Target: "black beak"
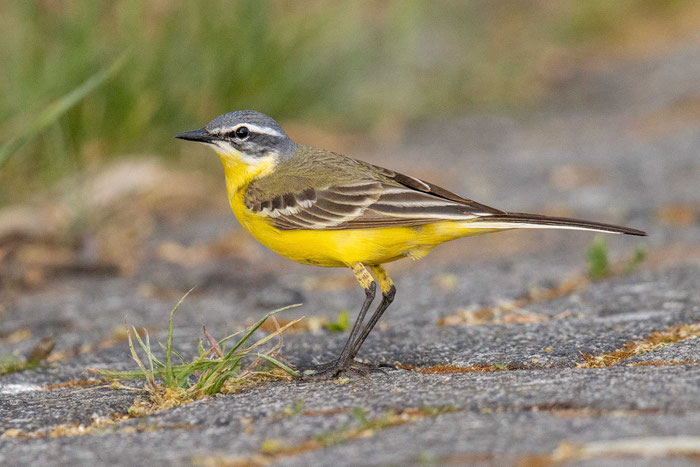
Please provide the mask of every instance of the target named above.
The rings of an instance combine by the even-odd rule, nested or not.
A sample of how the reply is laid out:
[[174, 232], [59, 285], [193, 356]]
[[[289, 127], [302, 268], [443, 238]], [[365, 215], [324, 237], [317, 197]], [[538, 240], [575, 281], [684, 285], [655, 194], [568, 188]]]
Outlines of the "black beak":
[[201, 142], [206, 143], [211, 142], [215, 139], [206, 129], [202, 128], [202, 129], [184, 132], [176, 135], [175, 138], [181, 139], [189, 141]]

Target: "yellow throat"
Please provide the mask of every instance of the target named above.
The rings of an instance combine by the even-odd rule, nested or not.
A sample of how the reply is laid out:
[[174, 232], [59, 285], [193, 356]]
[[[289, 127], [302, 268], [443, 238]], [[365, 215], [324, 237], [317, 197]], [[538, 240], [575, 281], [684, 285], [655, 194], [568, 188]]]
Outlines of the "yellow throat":
[[278, 156], [274, 154], [270, 154], [261, 158], [250, 158], [238, 152], [221, 152], [217, 150], [217, 154], [221, 161], [224, 168], [226, 183], [229, 199], [231, 201], [236, 193], [240, 190], [244, 191], [253, 179], [264, 176], [270, 173], [278, 163]]

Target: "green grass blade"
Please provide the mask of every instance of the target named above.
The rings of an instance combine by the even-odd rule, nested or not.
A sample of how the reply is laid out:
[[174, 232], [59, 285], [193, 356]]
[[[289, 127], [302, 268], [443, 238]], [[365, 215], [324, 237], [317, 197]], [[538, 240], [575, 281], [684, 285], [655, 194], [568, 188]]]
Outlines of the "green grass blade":
[[257, 341], [250, 346], [245, 348], [245, 352], [249, 352], [258, 347], [264, 344], [275, 337], [279, 336], [283, 332], [290, 327], [304, 319], [304, 317], [301, 317], [284, 325], [277, 330], [269, 334], [263, 338]]
[[174, 349], [171, 349], [172, 354], [180, 360], [180, 363], [177, 365], [174, 366], [182, 365], [186, 364], [186, 361], [184, 357], [179, 352]]
[[151, 374], [155, 374], [154, 367], [154, 363], [155, 357], [151, 351], [150, 338], [148, 332], [144, 330], [145, 331], [145, 335], [146, 345], [148, 349], [149, 365], [150, 370]]
[[166, 361], [165, 376], [166, 384], [171, 387], [175, 384], [177, 384], [176, 380], [172, 371], [172, 355], [173, 333], [173, 321], [174, 315], [188, 295], [191, 293], [194, 288], [192, 288], [183, 295], [171, 311], [169, 318], [168, 333], [166, 344]]
[[224, 358], [226, 359], [231, 355], [239, 348], [245, 345], [250, 337], [269, 317], [274, 315], [282, 311], [292, 308], [297, 307], [302, 305], [299, 303], [280, 308], [267, 313], [257, 322], [253, 326], [248, 329], [246, 333], [240, 341], [234, 345], [234, 347], [228, 351]]
[[218, 341], [219, 345], [222, 349], [222, 352], [224, 349], [224, 344], [229, 340], [236, 336], [241, 334], [247, 330], [245, 329], [238, 331]]
[[57, 121], [63, 115], [69, 110], [76, 105], [92, 92], [116, 74], [125, 65], [130, 54], [128, 51], [123, 53], [107, 67], [94, 74], [80, 85], [64, 96], [57, 101], [48, 106], [28, 128], [17, 136], [1, 146], [0, 147], [0, 167], [16, 152], [23, 146]]
[[153, 390], [156, 391], [157, 389], [155, 382], [154, 375], [148, 372], [143, 363], [139, 357], [137, 353], [131, 337], [131, 333], [128, 333], [128, 341], [131, 354], [145, 378]]
[[[153, 362], [158, 366], [162, 368], [166, 366], [156, 358], [151, 349], [150, 342], [146, 343], [142, 340], [139, 334], [134, 326], [132, 326], [133, 333], [137, 341], [143, 350], [152, 362]], [[146, 335], [148, 338], [148, 334], [146, 331]]]
[[210, 378], [211, 380], [208, 385], [203, 385], [202, 392], [208, 395], [212, 395], [216, 394], [220, 392], [224, 384], [230, 379], [239, 375], [240, 371], [240, 365], [237, 365], [217, 375], [213, 378]]
[[232, 355], [210, 362], [216, 364], [211, 367], [209, 371], [199, 379], [196, 387], [206, 393], [213, 387], [220, 388], [229, 377], [239, 375], [241, 368], [241, 362], [244, 357], [248, 355], [246, 352], [239, 352]]
[[261, 353], [257, 353], [256, 355], [261, 358], [271, 363], [291, 375], [295, 377], [299, 376], [299, 373], [291, 368], [280, 361], [269, 355]]

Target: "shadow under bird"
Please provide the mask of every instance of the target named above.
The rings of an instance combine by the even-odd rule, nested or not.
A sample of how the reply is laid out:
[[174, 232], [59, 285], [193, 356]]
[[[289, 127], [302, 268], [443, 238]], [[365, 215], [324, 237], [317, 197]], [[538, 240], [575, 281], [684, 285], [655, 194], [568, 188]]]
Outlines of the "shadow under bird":
[[[371, 367], [355, 359], [362, 345], [394, 298], [397, 289], [381, 264], [404, 258], [420, 259], [438, 244], [462, 237], [510, 229], [535, 228], [582, 230], [642, 236], [646, 233], [636, 229], [583, 220], [502, 211], [467, 199], [426, 181], [328, 151], [298, 144], [291, 140], [275, 120], [256, 111], [235, 111], [217, 117], [201, 129], [178, 134], [176, 138], [203, 143], [212, 147], [223, 162], [230, 205], [241, 224], [261, 243], [285, 257], [304, 264], [326, 267], [346, 267], [352, 270], [366, 296], [346, 343], [337, 360], [306, 373], [306, 377], [329, 378], [348, 371], [364, 373]], [[382, 292], [381, 302], [365, 324], [365, 317], [376, 293], [377, 282]]]

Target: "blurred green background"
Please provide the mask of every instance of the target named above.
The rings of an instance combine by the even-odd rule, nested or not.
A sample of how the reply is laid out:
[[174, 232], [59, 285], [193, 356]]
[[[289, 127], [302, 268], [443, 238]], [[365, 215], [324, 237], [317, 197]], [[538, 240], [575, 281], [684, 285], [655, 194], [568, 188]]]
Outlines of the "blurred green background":
[[[183, 148], [173, 138], [174, 133], [200, 126], [223, 112], [251, 107], [283, 121], [318, 127], [331, 132], [357, 132], [381, 141], [384, 128], [401, 128], [424, 119], [438, 119], [479, 110], [505, 110], [533, 104], [561, 79], [567, 63], [596, 55], [621, 51], [631, 55], [664, 38], [670, 30], [682, 30], [685, 16], [698, 9], [692, 0], [424, 1], [316, 1], [294, 2], [254, 0], [226, 1], [187, 1], [5, 0], [0, 5], [0, 146], [25, 135], [28, 143], [10, 151], [0, 163], [0, 204], [23, 200], [69, 174], [125, 154], [155, 154], [177, 161]], [[36, 135], [27, 132], [49, 106], [75, 91], [95, 73], [104, 72], [126, 50], [126, 64], [67, 111], [45, 116], [45, 124]]]

